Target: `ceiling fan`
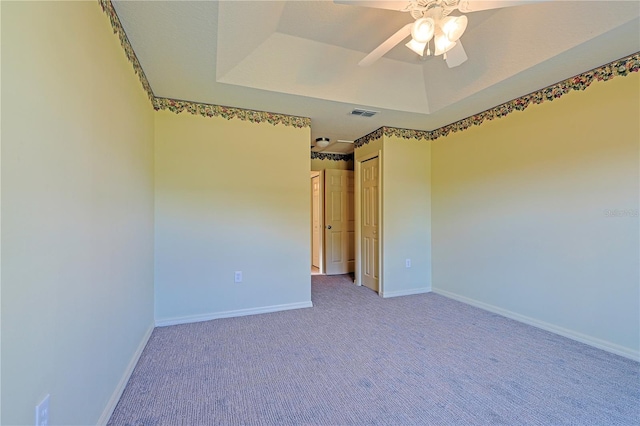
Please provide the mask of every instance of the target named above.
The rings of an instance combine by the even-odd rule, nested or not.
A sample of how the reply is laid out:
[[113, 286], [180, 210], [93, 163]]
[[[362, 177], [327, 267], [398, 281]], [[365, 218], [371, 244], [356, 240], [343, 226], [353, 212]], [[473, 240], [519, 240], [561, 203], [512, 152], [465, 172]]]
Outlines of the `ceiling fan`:
[[[465, 13], [515, 6], [537, 2], [542, 0], [414, 0], [394, 1], [374, 0], [370, 1], [356, 0], [334, 0], [334, 3], [409, 12], [415, 21], [404, 26], [386, 40], [359, 62], [360, 66], [366, 67], [371, 65], [394, 47], [411, 35], [411, 40], [405, 45], [410, 49], [422, 57], [431, 55], [436, 56], [442, 55], [449, 68], [458, 66], [465, 62], [468, 58], [460, 40], [467, 26], [468, 20]], [[456, 16], [450, 14], [457, 10], [463, 14]]]

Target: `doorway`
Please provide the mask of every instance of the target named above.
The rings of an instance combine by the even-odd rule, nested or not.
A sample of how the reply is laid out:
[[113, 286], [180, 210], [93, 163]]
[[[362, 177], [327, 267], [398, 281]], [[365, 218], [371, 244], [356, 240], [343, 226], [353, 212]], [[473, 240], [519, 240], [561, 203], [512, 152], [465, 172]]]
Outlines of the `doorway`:
[[383, 292], [382, 267], [382, 255], [380, 247], [382, 246], [381, 205], [381, 152], [377, 151], [356, 161], [356, 180], [357, 186], [356, 191], [357, 195], [356, 202], [356, 245], [356, 263], [356, 284], [366, 286], [379, 294]]
[[323, 259], [323, 237], [322, 233], [323, 225], [323, 203], [324, 173], [319, 171], [312, 171], [311, 174], [311, 275], [324, 274]]
[[324, 193], [325, 213], [324, 217], [325, 267], [325, 274], [334, 275], [351, 273], [355, 271], [355, 226], [354, 203], [354, 172], [350, 170], [325, 170], [325, 189]]
[[310, 222], [311, 242], [311, 275], [320, 274], [333, 275], [355, 273], [355, 214], [354, 185], [355, 179], [353, 170], [331, 169], [317, 171], [311, 171], [310, 179], [311, 191], [311, 218]]
[[361, 170], [362, 209], [361, 213], [362, 235], [362, 283], [367, 287], [379, 293], [379, 238], [378, 234], [379, 214], [379, 186], [378, 182], [379, 170], [379, 164], [378, 157], [374, 157], [362, 163]]

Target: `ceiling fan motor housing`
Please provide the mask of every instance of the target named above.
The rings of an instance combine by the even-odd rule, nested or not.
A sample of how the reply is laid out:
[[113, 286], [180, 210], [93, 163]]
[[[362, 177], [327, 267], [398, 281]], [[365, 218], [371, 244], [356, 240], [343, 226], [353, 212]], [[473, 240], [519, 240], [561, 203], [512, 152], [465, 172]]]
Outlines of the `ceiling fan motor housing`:
[[425, 17], [430, 17], [435, 20], [440, 19], [448, 15], [453, 11], [457, 9], [460, 2], [460, 0], [412, 0], [407, 8], [413, 18], [418, 19]]

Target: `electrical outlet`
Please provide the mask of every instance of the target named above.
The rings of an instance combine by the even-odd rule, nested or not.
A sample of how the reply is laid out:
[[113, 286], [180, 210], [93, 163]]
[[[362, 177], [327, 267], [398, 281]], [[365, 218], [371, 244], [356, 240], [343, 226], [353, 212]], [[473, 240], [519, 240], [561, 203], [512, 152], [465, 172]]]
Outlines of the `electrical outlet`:
[[242, 271], [235, 271], [234, 278], [234, 282], [237, 283], [241, 283], [243, 278], [242, 277]]
[[407, 268], [411, 268], [411, 259], [406, 259], [405, 262], [405, 267]]
[[47, 394], [40, 404], [36, 406], [36, 419], [35, 426], [48, 426], [49, 422], [49, 399], [51, 395]]

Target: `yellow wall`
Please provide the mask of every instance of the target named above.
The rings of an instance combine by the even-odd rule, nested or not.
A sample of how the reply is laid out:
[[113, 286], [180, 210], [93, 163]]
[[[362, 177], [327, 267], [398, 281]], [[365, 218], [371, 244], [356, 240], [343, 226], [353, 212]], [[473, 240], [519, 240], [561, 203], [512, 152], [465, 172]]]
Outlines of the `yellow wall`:
[[46, 394], [50, 394], [50, 424], [93, 424], [106, 419], [117, 400], [131, 361], [151, 330], [153, 316], [153, 110], [107, 19], [96, 2], [2, 2], [2, 237], [2, 304], [1, 308], [2, 362], [2, 425], [33, 424], [35, 407]]
[[354, 165], [353, 160], [345, 161], [340, 160], [340, 161], [313, 159], [311, 159], [311, 171], [317, 171], [329, 169], [354, 170]]
[[[246, 121], [211, 118], [161, 111], [156, 113], [155, 271], [156, 293], [156, 321], [161, 324], [184, 322], [246, 313], [306, 306], [310, 306], [310, 198], [309, 177], [310, 163], [308, 145], [310, 130], [263, 123], [255, 124]], [[234, 271], [243, 271], [243, 283], [234, 283]]]
[[[430, 181], [431, 145], [428, 141], [384, 136], [383, 141], [383, 216], [383, 262], [384, 297], [426, 292], [431, 290], [431, 206]], [[411, 259], [411, 268], [406, 268], [405, 259]]]
[[382, 150], [383, 146], [383, 137], [382, 137], [372, 140], [368, 143], [359, 147], [355, 148], [354, 156], [356, 161], [360, 161], [368, 156], [377, 154], [378, 152]]
[[[381, 230], [380, 274], [382, 278], [382, 296], [391, 297], [426, 292], [431, 289], [431, 276], [430, 163], [431, 147], [430, 142], [384, 136], [357, 148], [355, 154], [356, 161], [361, 161], [371, 155], [381, 152], [379, 167], [381, 171], [381, 200], [382, 208], [380, 218]], [[406, 268], [405, 259], [411, 259], [411, 268]]]
[[[2, 68], [1, 246], [2, 424], [32, 424], [35, 406], [47, 394], [51, 395], [50, 424], [93, 424], [106, 419], [153, 324], [154, 276], [156, 317], [160, 324], [310, 306], [308, 169], [321, 169], [308, 159], [309, 130], [154, 111], [106, 18], [95, 2], [1, 2]], [[430, 288], [430, 237], [433, 232], [433, 282], [436, 290], [626, 355], [638, 356], [639, 279], [638, 210], [639, 76], [635, 74], [590, 88], [431, 143], [385, 137], [358, 149], [357, 155], [383, 148], [383, 265], [386, 295], [410, 294]], [[244, 272], [244, 283], [233, 284], [235, 270]], [[608, 217], [605, 212], [617, 209], [631, 215]], [[320, 168], [342, 167], [348, 162], [332, 162]], [[404, 259], [412, 258], [412, 269], [404, 268]]]
[[[434, 289], [587, 342], [630, 356], [638, 357], [640, 331], [639, 326], [639, 209], [640, 75], [634, 74], [594, 84], [583, 92], [572, 92], [563, 97], [435, 141], [432, 150], [433, 206], [433, 277]], [[625, 217], [608, 217], [606, 212], [617, 209], [626, 211]]]

